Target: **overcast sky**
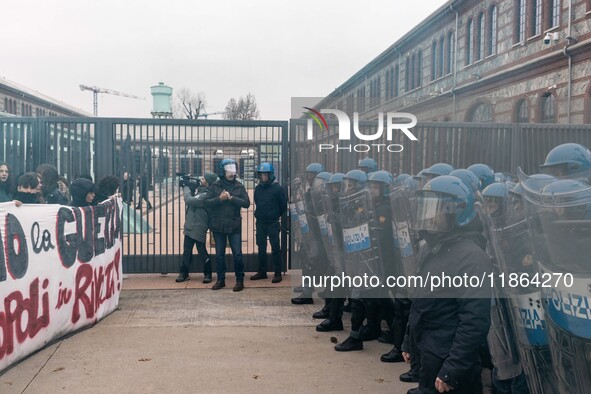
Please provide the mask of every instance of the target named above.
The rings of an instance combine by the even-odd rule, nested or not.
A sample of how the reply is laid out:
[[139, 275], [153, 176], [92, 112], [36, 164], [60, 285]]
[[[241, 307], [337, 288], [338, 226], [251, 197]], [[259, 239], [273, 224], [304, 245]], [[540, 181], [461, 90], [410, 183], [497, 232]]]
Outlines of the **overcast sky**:
[[147, 0], [36, 0], [36, 1], [4, 1], [1, 8], [0, 38], [0, 76], [92, 113], [92, 92], [80, 91], [78, 84], [94, 85], [147, 98], [139, 100], [110, 95], [99, 95], [99, 115], [118, 117], [149, 117], [152, 105], [149, 87], [162, 81], [177, 90], [185, 87], [206, 95], [208, 113], [223, 110], [229, 98], [254, 93], [264, 120], [284, 120], [290, 117], [290, 97], [324, 97], [447, 1], [441, 0], [314, 1], [260, 0], [245, 1]]

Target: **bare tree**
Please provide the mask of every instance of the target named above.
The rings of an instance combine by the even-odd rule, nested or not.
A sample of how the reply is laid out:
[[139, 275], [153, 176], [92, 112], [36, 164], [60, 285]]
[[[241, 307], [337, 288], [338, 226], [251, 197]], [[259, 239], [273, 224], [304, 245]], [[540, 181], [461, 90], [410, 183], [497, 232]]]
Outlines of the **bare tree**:
[[181, 88], [173, 99], [173, 117], [178, 119], [182, 118], [191, 119], [197, 119], [205, 113], [206, 101], [204, 93], [200, 92], [196, 94], [187, 88]]
[[238, 101], [232, 97], [227, 104], [223, 115], [224, 119], [237, 120], [251, 120], [260, 118], [260, 112], [257, 105], [255, 96], [251, 93], [248, 93], [246, 97], [240, 97]]

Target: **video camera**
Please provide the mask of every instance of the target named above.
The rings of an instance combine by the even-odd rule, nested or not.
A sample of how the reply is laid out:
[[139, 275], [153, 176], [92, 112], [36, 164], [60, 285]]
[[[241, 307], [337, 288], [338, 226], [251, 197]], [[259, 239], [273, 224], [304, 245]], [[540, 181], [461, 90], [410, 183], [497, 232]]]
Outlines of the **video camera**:
[[193, 191], [197, 189], [201, 184], [201, 183], [200, 179], [189, 174], [178, 172], [175, 174], [180, 177], [179, 183], [179, 187], [188, 187]]

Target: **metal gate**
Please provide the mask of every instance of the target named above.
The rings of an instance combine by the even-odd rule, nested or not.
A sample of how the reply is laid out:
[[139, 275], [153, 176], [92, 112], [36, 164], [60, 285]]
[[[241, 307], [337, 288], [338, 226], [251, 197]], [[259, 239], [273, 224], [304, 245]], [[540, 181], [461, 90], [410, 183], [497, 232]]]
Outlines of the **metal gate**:
[[[572, 141], [591, 148], [591, 125], [538, 124], [456, 123], [443, 122], [439, 123], [419, 122], [411, 131], [419, 141], [411, 141], [400, 132], [394, 132], [392, 141], [386, 140], [386, 132], [376, 141], [362, 141], [352, 134], [350, 140], [339, 141], [338, 134], [339, 126], [337, 122], [328, 122], [328, 128], [320, 128], [313, 124], [313, 140], [307, 140], [307, 119], [291, 119], [290, 124], [290, 148], [292, 152], [290, 170], [295, 175], [299, 173], [311, 162], [320, 162], [329, 171], [346, 172], [356, 167], [359, 159], [372, 156], [378, 163], [379, 168], [398, 174], [417, 174], [420, 170], [438, 162], [448, 163], [457, 168], [466, 168], [472, 164], [481, 163], [490, 165], [495, 171], [515, 173], [517, 167], [521, 167], [527, 174], [536, 173], [550, 150], [560, 144]], [[347, 145], [368, 144], [383, 144], [379, 152], [375, 147], [371, 152], [347, 150]], [[364, 134], [374, 134], [378, 127], [378, 121], [360, 121], [359, 126]], [[399, 144], [404, 148], [401, 152], [391, 153], [383, 147], [390, 144]], [[341, 150], [332, 149], [320, 151], [319, 144], [340, 145]]]
[[[123, 268], [127, 273], [159, 273], [178, 272], [182, 252], [185, 206], [176, 174], [181, 172], [201, 175], [206, 171], [218, 173], [218, 165], [223, 157], [232, 157], [239, 163], [239, 175], [253, 203], [256, 165], [264, 161], [272, 162], [276, 169], [276, 177], [282, 185], [287, 185], [288, 176], [288, 122], [274, 121], [168, 120], [101, 118], [0, 118], [0, 161], [7, 161], [14, 175], [33, 170], [40, 164], [47, 163], [57, 166], [59, 173], [72, 180], [83, 174], [90, 174], [96, 182], [106, 175], [117, 175], [122, 183], [120, 190], [126, 185], [130, 204], [124, 204]], [[247, 210], [242, 210], [243, 226], [243, 257], [246, 271], [257, 271], [254, 211], [254, 204]], [[281, 239], [285, 271], [287, 266], [287, 233], [283, 230]], [[192, 271], [202, 271], [201, 263], [193, 259]], [[234, 270], [228, 249], [228, 271]], [[210, 252], [215, 255], [213, 241], [208, 241]]]

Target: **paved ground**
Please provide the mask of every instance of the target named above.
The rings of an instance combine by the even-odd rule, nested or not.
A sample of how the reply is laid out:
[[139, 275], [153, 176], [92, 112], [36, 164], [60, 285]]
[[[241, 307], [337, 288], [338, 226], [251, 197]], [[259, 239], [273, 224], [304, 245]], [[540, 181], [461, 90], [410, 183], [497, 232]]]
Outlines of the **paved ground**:
[[[292, 306], [289, 300], [293, 293], [289, 287], [261, 288], [251, 287], [240, 293], [233, 293], [230, 287], [216, 292], [209, 289], [123, 290], [121, 297], [120, 308], [97, 325], [48, 347], [17, 365], [0, 377], [0, 393], [146, 393], [249, 392], [266, 393], [287, 392], [308, 393], [375, 392], [404, 393], [414, 385], [399, 382], [397, 376], [408, 369], [406, 364], [387, 364], [379, 362], [379, 356], [391, 347], [376, 341], [366, 342], [364, 351], [345, 353], [334, 352], [331, 336], [344, 341], [348, 331], [336, 333], [319, 333], [314, 330], [315, 321], [310, 317], [321, 305]], [[348, 330], [350, 315], [346, 313], [344, 318]], [[247, 280], [246, 286], [254, 283]]]

